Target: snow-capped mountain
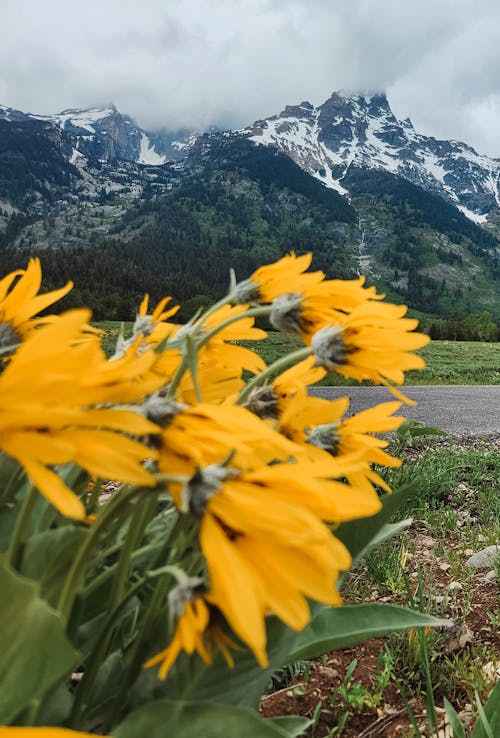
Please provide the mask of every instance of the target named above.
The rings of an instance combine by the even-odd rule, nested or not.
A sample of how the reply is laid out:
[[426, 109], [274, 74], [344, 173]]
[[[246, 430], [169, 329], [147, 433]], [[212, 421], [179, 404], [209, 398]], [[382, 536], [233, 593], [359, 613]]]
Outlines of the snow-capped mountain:
[[383, 170], [404, 178], [431, 192], [441, 195], [478, 224], [484, 224], [492, 210], [500, 207], [500, 160], [478, 154], [471, 146], [455, 141], [442, 141], [417, 133], [409, 119], [400, 121], [393, 114], [385, 94], [351, 96], [334, 92], [327, 101], [317, 108], [308, 102], [286, 107], [280, 114], [258, 121], [239, 132], [258, 144], [274, 147], [290, 156], [301, 168], [343, 195], [349, 196], [348, 174], [351, 169]]
[[73, 148], [69, 162], [81, 167], [90, 159], [106, 163], [115, 160], [131, 161], [143, 165], [156, 166], [164, 164], [168, 161], [181, 159], [184, 155], [183, 149], [194, 132], [185, 130], [174, 132], [149, 132], [138, 126], [132, 118], [119, 112], [114, 105], [82, 109], [68, 109], [56, 114], [45, 115], [26, 113], [0, 105], [0, 120], [18, 123], [38, 120], [55, 127], [64, 132], [72, 142]]

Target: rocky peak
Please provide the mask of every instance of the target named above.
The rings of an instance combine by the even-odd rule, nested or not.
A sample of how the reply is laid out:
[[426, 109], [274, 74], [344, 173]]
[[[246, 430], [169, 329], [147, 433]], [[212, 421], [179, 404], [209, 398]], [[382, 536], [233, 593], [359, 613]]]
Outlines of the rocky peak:
[[500, 208], [500, 165], [498, 161], [478, 154], [471, 146], [453, 141], [441, 141], [416, 133], [409, 118], [399, 121], [392, 111], [385, 93], [379, 92], [369, 95], [334, 92], [324, 103], [316, 108], [307, 103], [288, 107], [280, 114], [255, 123], [242, 132], [258, 144], [272, 146], [287, 154], [306, 171], [343, 195], [349, 194], [343, 181], [350, 168], [383, 170], [402, 177], [444, 197], [477, 223], [485, 223], [490, 212]]

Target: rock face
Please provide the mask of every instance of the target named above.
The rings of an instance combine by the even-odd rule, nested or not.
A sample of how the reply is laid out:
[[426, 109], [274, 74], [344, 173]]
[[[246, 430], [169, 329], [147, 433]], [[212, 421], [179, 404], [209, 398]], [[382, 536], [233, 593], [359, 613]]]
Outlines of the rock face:
[[194, 132], [184, 129], [177, 132], [162, 131], [150, 133], [139, 127], [132, 118], [119, 112], [113, 104], [108, 106], [84, 109], [69, 109], [53, 115], [36, 115], [0, 106], [0, 119], [10, 123], [25, 123], [36, 121], [43, 121], [47, 128], [51, 127], [64, 133], [71, 150], [69, 156], [73, 163], [82, 157], [102, 163], [108, 163], [115, 160], [131, 161], [140, 164], [156, 166], [163, 164], [169, 160], [178, 160], [183, 158], [185, 154], [184, 149]]
[[381, 170], [397, 175], [445, 198], [478, 224], [484, 224], [491, 213], [500, 207], [500, 160], [480, 155], [468, 145], [455, 141], [442, 141], [416, 133], [409, 119], [400, 121], [394, 116], [385, 94], [366, 96], [350, 96], [334, 92], [326, 102], [316, 108], [307, 101], [295, 106], [288, 106], [278, 115], [257, 122], [240, 132], [259, 144], [275, 147], [288, 155], [307, 172], [321, 180], [328, 187], [333, 188], [345, 195], [349, 194], [345, 179], [350, 169]]

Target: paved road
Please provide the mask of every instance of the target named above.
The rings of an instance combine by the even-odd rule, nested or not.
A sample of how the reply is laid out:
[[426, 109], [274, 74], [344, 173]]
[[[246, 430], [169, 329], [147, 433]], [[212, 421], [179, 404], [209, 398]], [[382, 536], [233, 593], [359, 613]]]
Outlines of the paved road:
[[[418, 386], [404, 387], [403, 390], [406, 395], [417, 402], [416, 407], [404, 405], [400, 411], [406, 418], [421, 421], [426, 424], [439, 428], [454, 436], [484, 436], [492, 434], [500, 434], [500, 385], [498, 386]], [[355, 413], [379, 403], [394, 399], [388, 388], [378, 387], [314, 387], [310, 394], [330, 399], [348, 395], [351, 399], [350, 412]]]

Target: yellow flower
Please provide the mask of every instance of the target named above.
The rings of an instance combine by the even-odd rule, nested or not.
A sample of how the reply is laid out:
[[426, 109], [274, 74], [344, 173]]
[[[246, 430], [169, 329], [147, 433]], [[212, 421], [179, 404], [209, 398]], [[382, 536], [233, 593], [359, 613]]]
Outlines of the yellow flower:
[[249, 279], [238, 284], [236, 288], [236, 302], [240, 303], [255, 302], [272, 302], [276, 297], [291, 292], [296, 292], [322, 281], [325, 275], [321, 271], [305, 273], [312, 261], [312, 252], [298, 257], [292, 252], [274, 263], [259, 267]]
[[365, 277], [352, 280], [325, 280], [324, 272], [306, 272], [312, 260], [312, 253], [297, 257], [292, 252], [275, 263], [261, 267], [247, 280], [240, 283], [235, 289], [235, 302], [272, 302], [270, 322], [276, 329], [284, 332], [297, 333], [309, 344], [312, 335], [323, 326], [331, 324], [341, 313], [349, 311], [368, 299], [381, 299], [383, 295], [378, 295], [374, 287], [364, 288]]
[[29, 260], [26, 270], [15, 270], [0, 281], [0, 349], [14, 348], [19, 344], [40, 324], [50, 322], [55, 316], [47, 316], [37, 319], [33, 319], [37, 314], [64, 296], [71, 290], [73, 283], [69, 282], [60, 289], [42, 294], [37, 294], [41, 286], [42, 275], [40, 263], [38, 257]]
[[[206, 364], [219, 366], [235, 370], [240, 377], [243, 369], [255, 373], [264, 370], [266, 365], [260, 356], [251, 350], [228, 342], [247, 340], [264, 340], [268, 333], [255, 327], [253, 317], [243, 317], [217, 331], [201, 349], [199, 356], [201, 365]], [[244, 313], [246, 305], [233, 306], [225, 305], [209, 315], [201, 324], [195, 322], [195, 327], [203, 326], [204, 333], [208, 333], [217, 328], [227, 321], [232, 320], [240, 314]]]
[[149, 345], [156, 345], [161, 341], [173, 334], [176, 329], [175, 325], [167, 322], [169, 318], [176, 314], [179, 310], [179, 306], [175, 306], [165, 310], [166, 306], [170, 302], [172, 298], [168, 296], [164, 297], [158, 304], [151, 314], [148, 314], [149, 300], [149, 296], [147, 293], [143, 299], [139, 308], [133, 330], [134, 336], [141, 336]]
[[[161, 435], [160, 457], [158, 462], [160, 471], [167, 473], [180, 473], [193, 474], [196, 468], [223, 462], [231, 455], [235, 461], [233, 462], [251, 469], [279, 459], [286, 459], [293, 455], [296, 446], [268, 426], [268, 425], [243, 407], [228, 405], [212, 405], [208, 403], [200, 403], [191, 407], [172, 405], [168, 406], [163, 424], [164, 429]], [[179, 505], [178, 494], [174, 486], [173, 493]]]
[[[308, 478], [303, 479], [303, 468], [291, 462], [248, 472], [232, 466], [212, 465], [198, 470], [183, 490], [184, 507], [200, 519], [200, 543], [207, 565], [209, 577], [209, 590], [205, 596], [208, 601], [219, 608], [235, 633], [250, 647], [261, 667], [267, 665], [265, 617], [272, 612], [293, 629], [301, 630], [311, 617], [306, 597], [329, 605], [340, 604], [341, 600], [335, 586], [339, 572], [348, 568], [351, 562], [347, 549], [332, 535], [329, 529], [312, 510], [317, 505], [331, 513], [332, 505], [327, 502], [328, 493], [313, 483], [311, 492]], [[309, 493], [314, 500], [308, 502]]]
[[[90, 315], [85, 309], [64, 314], [58, 320], [32, 333], [21, 346], [0, 376], [0, 449], [17, 460], [40, 491], [63, 515], [81, 520], [85, 520], [85, 510], [81, 501], [49, 467], [70, 462], [76, 463], [93, 475], [136, 484], [153, 485], [155, 480], [142, 466], [142, 459], [157, 455], [142, 444], [122, 434], [140, 435], [157, 432], [157, 427], [136, 412], [101, 405], [141, 398], [141, 375], [147, 372], [155, 357], [145, 354], [138, 359], [126, 357], [115, 364], [104, 359], [96, 341], [77, 342]], [[145, 387], [157, 386], [157, 377], [156, 384], [146, 381]]]
[[367, 301], [352, 310], [350, 314], [339, 317], [335, 325], [322, 328], [312, 337], [311, 344], [319, 364], [344, 376], [358, 381], [367, 380], [388, 386], [399, 399], [410, 404], [414, 403], [392, 387], [391, 383], [402, 384], [405, 378], [404, 371], [426, 367], [424, 360], [411, 352], [426, 345], [430, 340], [427, 335], [413, 332], [419, 321], [403, 317], [407, 310], [406, 306], [398, 306]]
[[168, 647], [151, 658], [143, 665], [147, 668], [160, 664], [159, 678], [164, 680], [173, 664], [182, 650], [191, 655], [196, 650], [204, 662], [208, 664], [212, 662], [212, 655], [207, 646], [204, 639], [210, 617], [209, 608], [202, 596], [195, 596], [191, 599], [181, 602], [180, 612], [175, 614], [177, 618], [177, 628], [172, 641]]
[[206, 664], [212, 663], [214, 649], [221, 651], [228, 665], [232, 667], [234, 662], [230, 649], [238, 647], [217, 622], [217, 612], [205, 599], [202, 580], [184, 575], [180, 583], [169, 592], [169, 610], [171, 618], [176, 624], [175, 634], [169, 646], [148, 660], [144, 665], [147, 668], [160, 664], [158, 676], [163, 681], [182, 650], [191, 655], [196, 650]]
[[[358, 468], [354, 468], [346, 474], [348, 481], [356, 488], [370, 487], [374, 484], [390, 492], [390, 487], [378, 474], [371, 469], [370, 464], [391, 467], [400, 467], [401, 461], [382, 450], [389, 445], [389, 441], [374, 437], [371, 433], [385, 433], [398, 428], [406, 418], [392, 415], [401, 407], [401, 402], [389, 402], [378, 405], [342, 420], [335, 407], [331, 409], [327, 422], [308, 427], [306, 431], [308, 443], [331, 454], [339, 461], [346, 457], [350, 459], [357, 455], [363, 463]], [[328, 414], [327, 401], [320, 401], [325, 403], [325, 418]]]
[[326, 375], [326, 370], [321, 367], [315, 366], [315, 357], [311, 356], [286, 370], [279, 375], [268, 385], [257, 386], [250, 393], [245, 403], [245, 407], [255, 414], [264, 419], [279, 420], [283, 415], [292, 401], [297, 405], [307, 400], [307, 388], [321, 379]]

